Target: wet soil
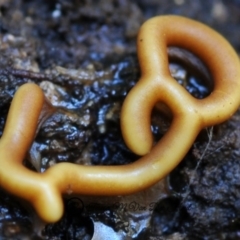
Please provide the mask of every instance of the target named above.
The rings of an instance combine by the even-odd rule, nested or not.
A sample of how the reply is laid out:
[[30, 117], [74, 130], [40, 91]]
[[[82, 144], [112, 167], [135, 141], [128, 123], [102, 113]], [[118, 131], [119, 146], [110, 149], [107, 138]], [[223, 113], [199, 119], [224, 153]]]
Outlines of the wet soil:
[[[135, 45], [138, 29], [145, 20], [153, 16], [164, 14], [175, 14], [187, 16], [204, 22], [224, 35], [238, 52], [240, 51], [240, 34], [238, 30], [240, 22], [240, 4], [239, 0], [223, 1], [216, 0], [210, 1], [176, 0], [100, 1], [45, 1], [0, 0], [0, 135], [2, 133], [10, 104], [17, 87], [27, 82], [35, 82], [41, 86], [50, 102], [55, 106], [56, 112], [41, 127], [24, 163], [28, 167], [35, 171], [42, 172], [53, 165], [62, 162], [72, 162], [77, 164], [120, 165], [135, 161], [138, 157], [127, 148], [122, 139], [119, 122], [120, 109], [125, 96], [137, 81], [140, 75]], [[0, 197], [0, 239], [98, 239], [95, 234], [111, 235], [112, 239], [234, 239], [240, 238], [239, 145], [240, 140], [239, 121], [240, 114], [238, 111], [228, 122], [202, 131], [186, 157], [182, 162], [162, 183], [140, 194], [122, 198], [102, 199], [86, 198], [79, 196], [65, 197], [65, 212], [63, 218], [56, 224], [43, 224], [28, 204], [1, 190]], [[202, 98], [209, 94], [210, 90], [201, 77], [183, 65], [172, 62], [170, 68], [175, 79], [197, 98]], [[169, 117], [155, 108], [152, 118], [152, 127], [155, 141], [159, 140], [167, 130], [171, 121]]]

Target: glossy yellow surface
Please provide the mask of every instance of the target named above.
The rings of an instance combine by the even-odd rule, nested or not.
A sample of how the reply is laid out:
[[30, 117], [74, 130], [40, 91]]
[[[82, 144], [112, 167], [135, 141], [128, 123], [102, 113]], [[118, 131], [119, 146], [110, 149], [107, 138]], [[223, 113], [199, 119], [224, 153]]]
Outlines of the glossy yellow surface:
[[[44, 96], [40, 88], [34, 84], [26, 84], [19, 88], [14, 97], [10, 109], [3, 135], [0, 141], [0, 186], [11, 193], [28, 201], [32, 204], [41, 218], [48, 222], [55, 222], [60, 219], [64, 211], [63, 206], [62, 195], [71, 192], [76, 194], [95, 195], [117, 195], [130, 194], [145, 189], [162, 179], [175, 168], [188, 152], [200, 130], [205, 127], [220, 123], [230, 118], [237, 109], [240, 103], [240, 66], [238, 56], [228, 42], [215, 31], [200, 23], [183, 17], [171, 16], [163, 16], [150, 19], [141, 27], [138, 38], [138, 53], [142, 76], [140, 80], [127, 96], [122, 109], [121, 118], [121, 125], [124, 138], [130, 149], [136, 153], [144, 156], [132, 164], [120, 166], [82, 166], [69, 163], [60, 163], [50, 168], [42, 174], [31, 171], [21, 164], [34, 139], [40, 115], [44, 105]], [[178, 46], [193, 52], [205, 62], [212, 75], [214, 83], [214, 89], [210, 96], [200, 100], [194, 98], [170, 76], [168, 65], [167, 46]], [[173, 114], [173, 121], [169, 130], [163, 138], [154, 146], [150, 129], [150, 119], [152, 108], [158, 102], [163, 102], [170, 108]]]

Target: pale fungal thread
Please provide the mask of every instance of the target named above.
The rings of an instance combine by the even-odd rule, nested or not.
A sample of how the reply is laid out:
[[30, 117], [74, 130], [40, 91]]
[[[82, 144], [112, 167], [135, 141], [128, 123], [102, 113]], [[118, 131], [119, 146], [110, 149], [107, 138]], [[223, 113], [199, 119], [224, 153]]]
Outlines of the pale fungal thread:
[[183, 198], [182, 198], [178, 208], [175, 214], [174, 215], [173, 219], [170, 221], [173, 223], [175, 222], [180, 213], [181, 209], [184, 205], [184, 204], [191, 192], [190, 188], [193, 182], [193, 180], [195, 176], [197, 173], [197, 171], [205, 156], [206, 156], [206, 152], [208, 151], [210, 144], [212, 140], [213, 132], [213, 127], [210, 127], [210, 129], [206, 129], [208, 136], [208, 141], [206, 146], [200, 156], [198, 160], [197, 161], [196, 167], [193, 170], [193, 172], [191, 176], [190, 177], [189, 182], [186, 186], [186, 193], [185, 193]]

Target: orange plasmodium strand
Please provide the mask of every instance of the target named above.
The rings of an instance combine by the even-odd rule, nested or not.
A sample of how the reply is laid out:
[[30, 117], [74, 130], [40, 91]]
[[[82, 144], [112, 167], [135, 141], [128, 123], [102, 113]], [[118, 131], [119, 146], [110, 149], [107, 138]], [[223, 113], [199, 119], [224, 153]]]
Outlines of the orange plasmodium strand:
[[[239, 91], [240, 87], [240, 77], [239, 58], [229, 43], [217, 32], [202, 23], [183, 17], [169, 15], [167, 16], [155, 17], [145, 22], [141, 28], [137, 40], [138, 56], [142, 75], [139, 81], [127, 97], [122, 108], [121, 122], [124, 139], [131, 150], [140, 155], [144, 155], [150, 151], [153, 145], [152, 135], [150, 128], [150, 117], [153, 106], [158, 102], [164, 102], [171, 110], [174, 117], [174, 122], [184, 117], [189, 116], [188, 121], [194, 121], [198, 122], [197, 127], [192, 130], [197, 133], [204, 127], [220, 123], [228, 119], [237, 109], [239, 105], [240, 99]], [[207, 66], [212, 76], [214, 83], [214, 88], [211, 94], [203, 100], [197, 100], [180, 87], [170, 75], [168, 65], [167, 47], [174, 46], [183, 48], [197, 55]], [[166, 135], [174, 136], [174, 132], [179, 130], [171, 128]], [[181, 140], [179, 145], [178, 149], [182, 147]], [[175, 152], [175, 146], [171, 145]], [[186, 137], [188, 135], [183, 132]], [[164, 144], [160, 145], [164, 148]]]
[[[104, 196], [130, 194], [149, 187], [163, 178], [177, 166], [189, 150], [200, 130], [205, 127], [225, 121], [236, 111], [240, 103], [240, 66], [238, 57], [227, 41], [212, 29], [198, 22], [183, 17], [169, 16], [152, 18], [141, 27], [138, 39], [138, 51], [142, 77], [129, 93], [123, 105], [121, 116], [121, 125], [124, 138], [129, 147], [135, 152], [144, 156], [131, 164], [119, 166], [83, 166], [70, 163], [60, 163], [51, 167], [43, 173], [34, 172], [22, 166], [22, 161], [32, 142], [38, 127], [38, 122], [44, 108], [44, 97], [40, 88], [33, 84], [27, 84], [21, 87], [14, 96], [3, 135], [0, 141], [0, 184], [2, 188], [30, 202], [34, 207], [41, 218], [47, 222], [56, 222], [61, 218], [63, 210], [62, 194], [106, 195]], [[168, 68], [167, 46], [175, 46], [185, 48], [199, 56], [205, 63], [213, 76], [214, 88], [211, 94], [204, 99], [198, 100], [193, 97], [171, 77]], [[157, 144], [153, 147], [150, 125], [150, 119], [152, 108], [158, 102], [162, 102], [168, 106], [173, 114], [173, 120], [169, 130]]]
[[[51, 186], [50, 182], [44, 180], [42, 174], [37, 174], [22, 165], [23, 160], [34, 139], [40, 117], [42, 112], [48, 115], [50, 114], [46, 112], [44, 96], [42, 91], [36, 84], [28, 83], [20, 87], [16, 93], [11, 104], [3, 134], [0, 140], [0, 186], [7, 190], [9, 192], [31, 202], [36, 209], [46, 209], [44, 218], [48, 218], [51, 222], [52, 215], [56, 219], [61, 217], [61, 211], [59, 216], [56, 216], [56, 212], [60, 210], [55, 211], [56, 208], [63, 208], [61, 199], [59, 203], [60, 194], [56, 192], [56, 188]], [[57, 194], [59, 197], [56, 198]]]

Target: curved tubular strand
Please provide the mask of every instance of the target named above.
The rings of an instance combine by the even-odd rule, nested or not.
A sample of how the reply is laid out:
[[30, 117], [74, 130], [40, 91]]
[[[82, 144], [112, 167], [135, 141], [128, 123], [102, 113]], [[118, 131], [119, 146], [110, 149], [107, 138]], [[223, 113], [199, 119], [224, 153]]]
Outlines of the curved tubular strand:
[[[195, 132], [189, 131], [188, 137], [186, 137], [186, 126], [190, 129], [197, 127], [195, 122], [189, 121], [182, 119], [182, 121], [174, 121], [169, 131], [176, 135], [174, 140], [170, 135], [166, 135], [158, 145], [147, 155], [132, 164], [120, 166], [82, 166], [70, 163], [60, 163], [50, 168], [43, 174], [31, 171], [22, 165], [22, 161], [30, 145], [34, 138], [34, 134], [37, 128], [38, 117], [44, 104], [44, 98], [40, 88], [32, 84], [27, 84], [19, 88], [12, 103], [7, 121], [6, 128], [0, 142], [0, 181], [1, 187], [14, 194], [32, 203], [41, 218], [48, 222], [54, 222], [60, 219], [64, 211], [61, 194], [66, 194], [70, 191], [74, 193], [89, 195], [119, 195], [130, 194], [144, 189], [152, 185], [158, 181], [160, 176], [164, 176], [166, 171], [170, 171], [179, 163], [194, 140], [196, 136]], [[176, 152], [170, 151], [166, 147], [164, 152], [160, 145], [163, 144], [170, 147], [179, 145], [179, 141], [183, 141], [187, 144]], [[17, 136], [23, 132], [28, 134], [22, 138]], [[30, 102], [26, 112], [24, 105]], [[177, 163], [173, 155], [178, 155]], [[11, 131], [9, 128], [10, 124], [12, 127]], [[32, 93], [35, 97], [32, 100]]]
[[[34, 139], [38, 126], [39, 120], [43, 119], [51, 113], [47, 109], [43, 92], [37, 85], [30, 83], [21, 86], [16, 93], [11, 104], [3, 134], [0, 140], [0, 186], [7, 190], [9, 192], [31, 202], [40, 209], [42, 208], [46, 209], [48, 216], [43, 217], [51, 220], [54, 209], [60, 205], [63, 209], [62, 201], [58, 202], [60, 197], [60, 193], [58, 193], [59, 197], [57, 197], [56, 189], [52, 188], [49, 182], [45, 182], [42, 175], [31, 171], [22, 165], [23, 160]], [[61, 212], [58, 217], [59, 219], [61, 216]]]
[[[226, 40], [217, 33], [201, 23], [181, 17], [171, 16], [164, 16], [151, 19], [144, 24], [139, 33], [138, 44], [139, 59], [142, 72], [142, 78], [130, 92], [124, 103], [121, 115], [121, 123], [123, 135], [129, 147], [134, 151], [145, 156], [131, 164], [120, 166], [82, 166], [70, 163], [60, 163], [53, 166], [43, 173], [32, 172], [21, 164], [35, 136], [38, 126], [38, 122], [45, 119], [44, 114], [46, 105], [42, 91], [36, 84], [26, 84], [19, 88], [12, 102], [3, 135], [0, 141], [0, 186], [13, 194], [29, 201], [34, 207], [41, 218], [48, 222], [55, 222], [60, 219], [64, 211], [63, 207], [62, 194], [69, 193], [91, 195], [119, 195], [130, 194], [144, 189], [154, 184], [164, 177], [177, 166], [189, 150], [200, 130], [204, 127], [224, 121], [236, 111], [240, 102], [240, 65], [237, 56]], [[169, 75], [166, 47], [173, 45], [186, 48], [201, 57], [209, 68], [214, 79], [214, 88], [212, 94], [203, 100], [198, 100], [194, 98]], [[152, 137], [150, 129], [150, 117], [153, 106], [160, 101], [167, 105], [173, 113], [173, 121], [168, 131], [158, 143], [152, 148]]]
[[[240, 101], [239, 91], [240, 85], [239, 75], [240, 77], [239, 59], [236, 53], [227, 41], [218, 33], [204, 24], [182, 17], [170, 15], [152, 18], [144, 23], [139, 32], [137, 43], [138, 49], [138, 54], [142, 75], [141, 79], [134, 88], [128, 95], [124, 103], [122, 111], [122, 130], [125, 141], [131, 150], [140, 155], [143, 155], [150, 151], [152, 144], [149, 139], [152, 139], [149, 123], [151, 110], [144, 113], [147, 108], [152, 109], [153, 102], [160, 101], [164, 102], [171, 110], [174, 116], [183, 114], [181, 106], [191, 111], [198, 112], [202, 119], [201, 128], [220, 123], [228, 119], [238, 108]], [[169, 77], [167, 46], [177, 46], [189, 50], [199, 57], [206, 65], [209, 69], [214, 81], [214, 88], [211, 95], [202, 100], [198, 100], [181, 90], [181, 95], [177, 97], [172, 90], [174, 80]], [[175, 101], [170, 98], [180, 101], [181, 107]], [[151, 90], [155, 94], [150, 94], [149, 87]], [[143, 88], [147, 88], [146, 92]]]

